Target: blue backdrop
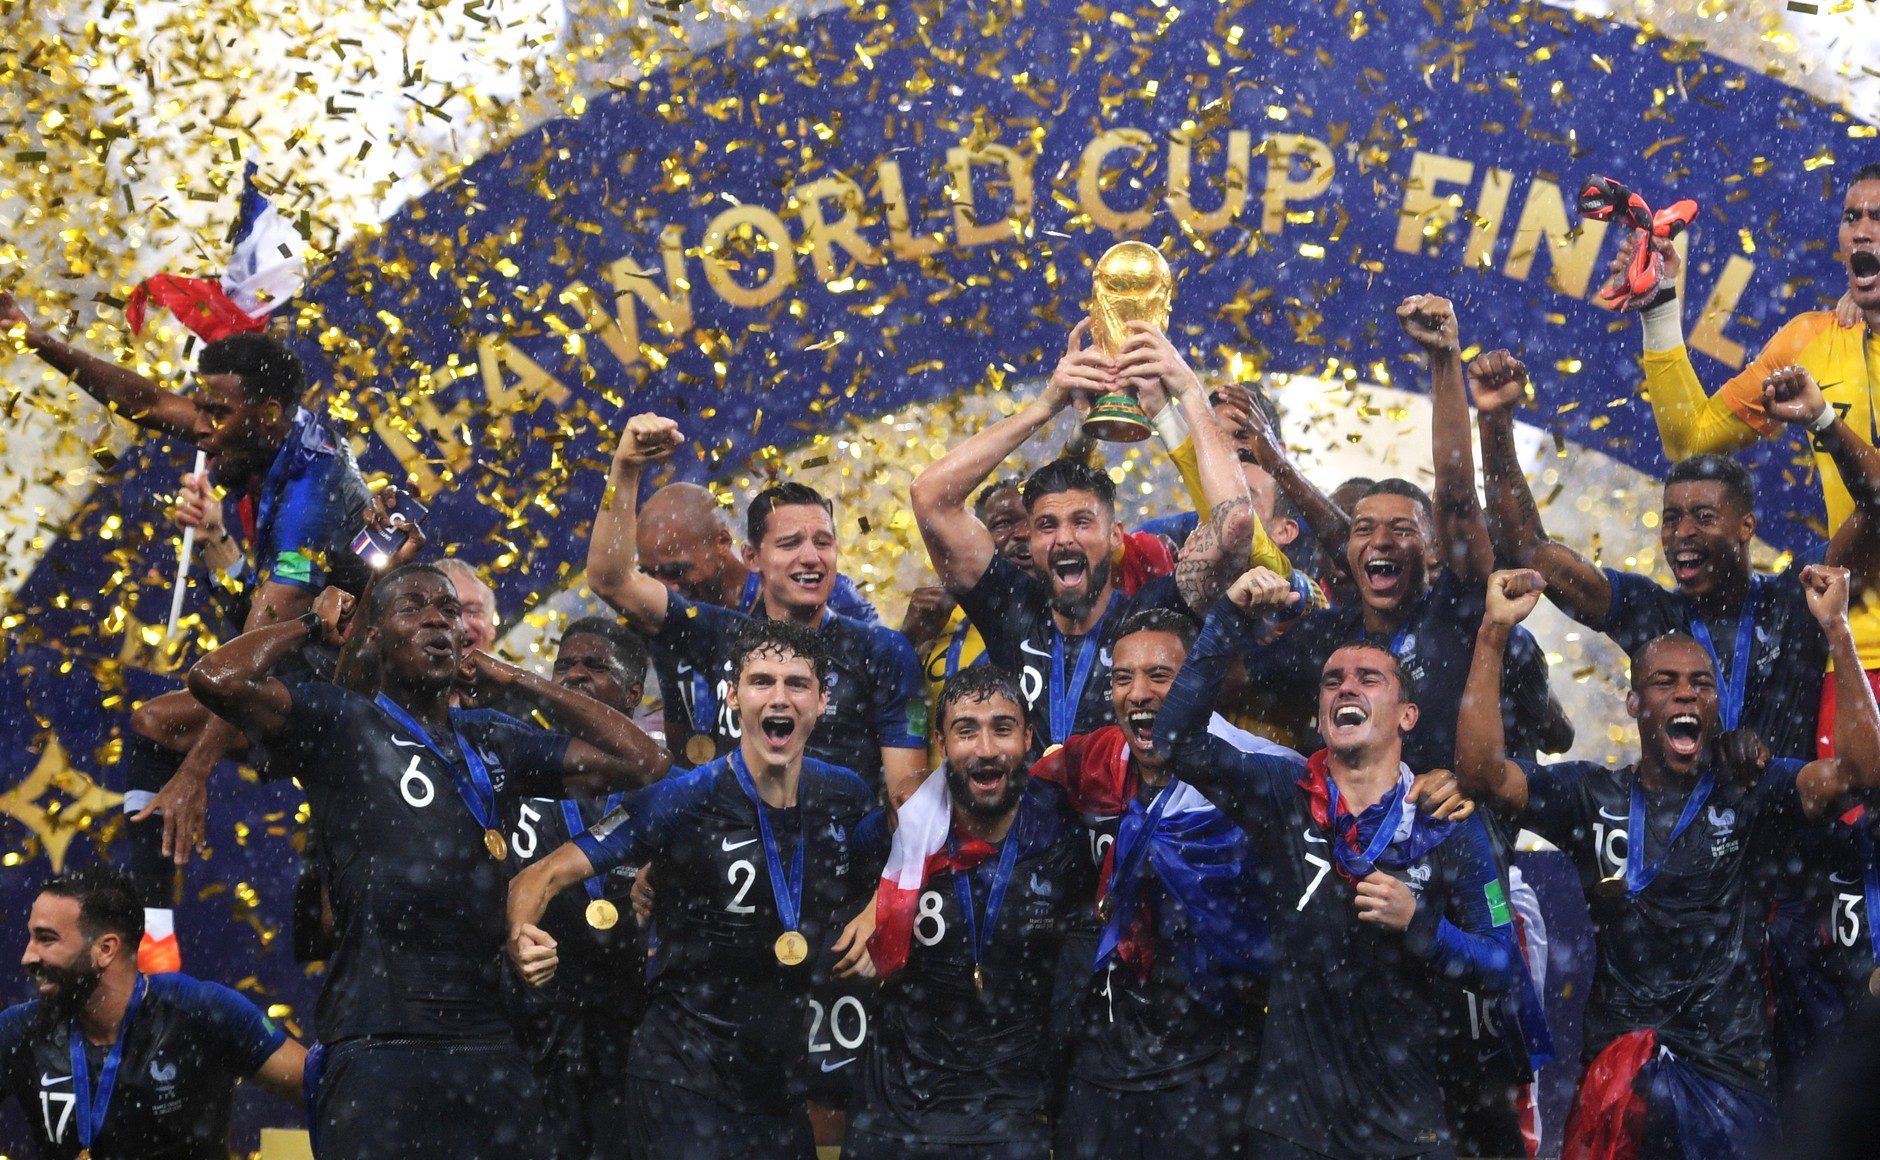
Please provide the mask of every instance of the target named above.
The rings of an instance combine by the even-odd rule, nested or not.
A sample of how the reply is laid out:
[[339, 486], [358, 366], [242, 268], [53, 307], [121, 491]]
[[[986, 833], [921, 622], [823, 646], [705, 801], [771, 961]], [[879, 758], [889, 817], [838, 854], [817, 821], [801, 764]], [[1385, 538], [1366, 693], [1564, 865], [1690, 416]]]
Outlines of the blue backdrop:
[[[1699, 371], [1714, 387], [1788, 315], [1832, 301], [1844, 284], [1831, 252], [1847, 118], [1775, 82], [1693, 50], [1533, 5], [1493, 4], [1473, 15], [1404, 3], [1109, 9], [1054, 2], [869, 5], [756, 36], [606, 93], [493, 152], [356, 244], [317, 279], [295, 324], [328, 406], [355, 428], [366, 469], [409, 477], [432, 498], [431, 539], [494, 571], [506, 620], [578, 575], [612, 425], [641, 408], [679, 413], [704, 446], [680, 473], [707, 479], [742, 465], [787, 472], [793, 446], [835, 421], [1047, 371], [1082, 307], [1093, 259], [1122, 236], [1160, 245], [1178, 274], [1175, 334], [1201, 364], [1415, 383], [1389, 310], [1401, 295], [1432, 290], [1457, 300], [1467, 343], [1514, 346], [1536, 370], [1543, 418], [1564, 437], [1654, 474], [1666, 467], [1647, 409], [1635, 399], [1637, 335], [1591, 300], [1620, 236], [1572, 219], [1572, 196], [1589, 173], [1619, 175], [1655, 202], [1693, 195], [1704, 207], [1690, 239], [1686, 313]], [[175, 550], [160, 500], [187, 465], [188, 449], [148, 441], [99, 474], [97, 491], [11, 602], [0, 705], [8, 857], [0, 904], [22, 916], [54, 843], [80, 825], [108, 840], [115, 814], [68, 802], [108, 776], [113, 740], [134, 700], [175, 686], [140, 627], [163, 619]], [[180, 920], [188, 968], [304, 1014], [317, 984], [289, 961], [283, 935], [298, 795], [228, 775], [219, 784], [208, 863], [190, 868]], [[1773, 446], [1757, 453], [1767, 493], [1764, 535], [1782, 547], [1803, 545], [1820, 510], [1807, 464]], [[243, 1126], [294, 1120], [287, 1108], [246, 1108]], [[92, 858], [101, 843], [80, 838], [70, 857]]]

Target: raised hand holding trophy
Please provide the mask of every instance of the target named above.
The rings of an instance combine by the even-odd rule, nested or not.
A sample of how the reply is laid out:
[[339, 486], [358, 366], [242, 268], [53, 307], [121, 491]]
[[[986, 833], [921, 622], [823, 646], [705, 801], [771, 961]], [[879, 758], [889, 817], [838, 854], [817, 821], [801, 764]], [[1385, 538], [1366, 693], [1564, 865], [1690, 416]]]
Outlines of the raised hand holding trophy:
[[[1092, 335], [1098, 347], [1114, 359], [1129, 337], [1128, 322], [1145, 321], [1165, 331], [1170, 318], [1174, 287], [1171, 269], [1159, 250], [1140, 241], [1124, 241], [1110, 248], [1097, 262], [1093, 282]], [[1111, 442], [1137, 442], [1151, 434], [1150, 421], [1133, 392], [1121, 388], [1097, 399], [1082, 424], [1082, 432], [1093, 438]]]

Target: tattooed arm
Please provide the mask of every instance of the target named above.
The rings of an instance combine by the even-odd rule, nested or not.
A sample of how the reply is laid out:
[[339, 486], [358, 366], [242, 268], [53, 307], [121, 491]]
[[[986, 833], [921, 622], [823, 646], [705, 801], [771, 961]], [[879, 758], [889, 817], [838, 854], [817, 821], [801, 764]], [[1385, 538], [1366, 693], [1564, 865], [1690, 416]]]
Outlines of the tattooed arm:
[[1588, 625], [1604, 624], [1611, 607], [1612, 585], [1603, 570], [1547, 536], [1529, 484], [1519, 464], [1513, 430], [1513, 407], [1524, 395], [1527, 383], [1526, 367], [1507, 351], [1490, 351], [1473, 361], [1468, 369], [1482, 443], [1483, 472], [1489, 503], [1488, 522], [1497, 557], [1511, 568], [1537, 570], [1545, 580], [1548, 596], [1567, 614]]
[[1177, 588], [1189, 609], [1199, 611], [1211, 608], [1234, 578], [1247, 569], [1248, 528], [1259, 526], [1256, 518], [1252, 516], [1250, 499], [1237, 497], [1216, 506], [1209, 519], [1200, 523], [1184, 544], [1177, 559], [1175, 574]]

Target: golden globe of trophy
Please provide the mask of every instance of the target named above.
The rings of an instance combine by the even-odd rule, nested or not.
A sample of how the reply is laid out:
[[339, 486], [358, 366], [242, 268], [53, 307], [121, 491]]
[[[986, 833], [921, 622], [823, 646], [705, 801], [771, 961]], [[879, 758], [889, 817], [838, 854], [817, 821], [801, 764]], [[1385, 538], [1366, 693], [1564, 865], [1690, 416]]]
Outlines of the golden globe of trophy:
[[[1110, 248], [1097, 262], [1093, 282], [1092, 333], [1098, 347], [1114, 359], [1130, 336], [1127, 324], [1133, 321], [1145, 321], [1165, 331], [1170, 317], [1174, 289], [1172, 271], [1160, 251], [1140, 241], [1124, 241]], [[1098, 398], [1082, 423], [1082, 431], [1093, 438], [1111, 442], [1137, 442], [1151, 434], [1150, 421], [1134, 394], [1124, 388]]]

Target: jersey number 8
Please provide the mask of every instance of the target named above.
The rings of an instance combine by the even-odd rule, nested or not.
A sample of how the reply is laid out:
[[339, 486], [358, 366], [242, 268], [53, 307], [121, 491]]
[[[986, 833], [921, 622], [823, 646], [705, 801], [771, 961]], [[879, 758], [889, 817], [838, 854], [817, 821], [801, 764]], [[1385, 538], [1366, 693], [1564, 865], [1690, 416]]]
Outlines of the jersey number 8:
[[[934, 946], [945, 937], [947, 927], [942, 912], [942, 899], [940, 893], [929, 891], [920, 895], [914, 929], [916, 937], [923, 946]], [[931, 920], [931, 933], [929, 933], [929, 920]]]

